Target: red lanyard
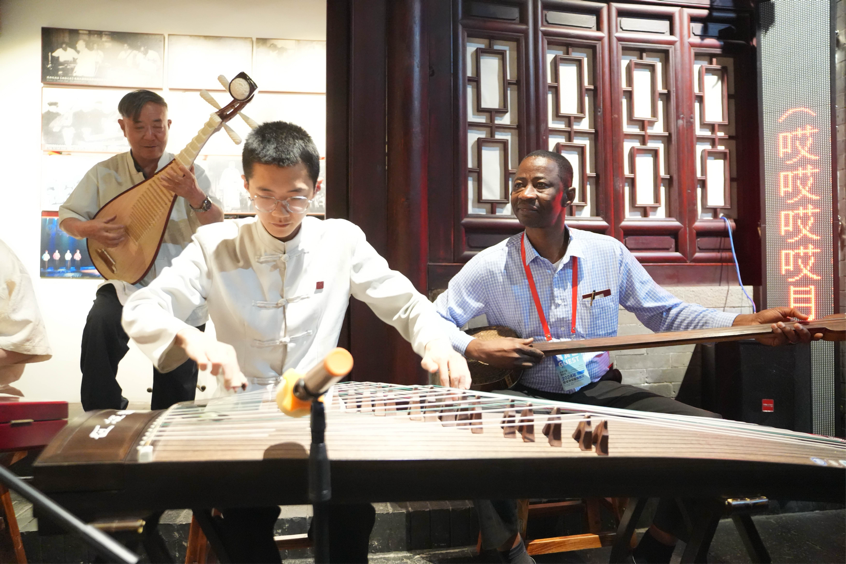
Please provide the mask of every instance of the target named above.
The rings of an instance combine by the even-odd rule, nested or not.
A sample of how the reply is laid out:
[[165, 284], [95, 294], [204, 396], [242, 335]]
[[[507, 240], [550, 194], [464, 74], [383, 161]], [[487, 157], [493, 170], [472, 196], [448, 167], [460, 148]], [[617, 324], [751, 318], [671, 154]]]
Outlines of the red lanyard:
[[[526, 260], [525, 241], [526, 236], [524, 231], [521, 241], [521, 258], [536, 308], [537, 312], [539, 316], [546, 340], [551, 342], [552, 336], [547, 321], [543, 312], [542, 307], [531, 270]], [[578, 298], [578, 266], [577, 257], [573, 256], [572, 277], [572, 307], [571, 334], [576, 334], [576, 317]]]

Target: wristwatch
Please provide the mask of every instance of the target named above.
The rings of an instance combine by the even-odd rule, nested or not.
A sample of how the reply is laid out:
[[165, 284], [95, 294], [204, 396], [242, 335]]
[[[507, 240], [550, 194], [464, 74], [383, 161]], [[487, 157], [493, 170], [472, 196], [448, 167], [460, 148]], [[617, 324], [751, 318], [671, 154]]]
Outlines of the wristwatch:
[[193, 210], [199, 212], [206, 212], [210, 210], [212, 206], [211, 200], [206, 196], [205, 199], [201, 202], [200, 206], [196, 208], [192, 206], [189, 201], [189, 206]]

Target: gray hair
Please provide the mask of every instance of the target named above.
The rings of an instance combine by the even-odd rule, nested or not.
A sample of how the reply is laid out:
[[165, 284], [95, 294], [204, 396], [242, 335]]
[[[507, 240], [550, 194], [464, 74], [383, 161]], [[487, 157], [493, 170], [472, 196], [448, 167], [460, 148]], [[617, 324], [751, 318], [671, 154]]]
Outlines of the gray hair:
[[167, 103], [160, 95], [148, 90], [136, 90], [125, 95], [119, 103], [118, 108], [120, 115], [124, 118], [128, 118], [137, 121], [144, 106], [148, 103], [153, 103], [167, 109]]

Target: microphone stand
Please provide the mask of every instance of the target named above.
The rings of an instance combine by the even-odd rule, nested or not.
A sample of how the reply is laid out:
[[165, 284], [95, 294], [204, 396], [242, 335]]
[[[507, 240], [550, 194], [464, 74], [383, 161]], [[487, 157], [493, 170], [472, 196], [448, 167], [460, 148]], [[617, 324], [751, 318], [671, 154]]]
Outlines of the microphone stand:
[[321, 399], [330, 387], [349, 373], [353, 365], [352, 356], [344, 349], [336, 348], [306, 374], [302, 375], [293, 370], [287, 371], [283, 376], [284, 382], [277, 393], [277, 403], [282, 412], [294, 417], [302, 416], [310, 411], [311, 440], [308, 467], [308, 496], [313, 508], [312, 533], [315, 564], [326, 564], [330, 562], [329, 541], [328, 503], [332, 497], [331, 486], [330, 463], [325, 442], [326, 418], [325, 406]]
[[81, 521], [48, 497], [31, 486], [7, 469], [0, 465], [0, 483], [15, 491], [28, 500], [54, 522], [69, 532], [79, 534], [86, 543], [96, 550], [98, 554], [109, 562], [136, 564], [140, 558], [110, 537], [97, 529]]
[[313, 398], [311, 404], [311, 431], [312, 439], [310, 450], [308, 468], [308, 477], [309, 499], [313, 507], [313, 513], [312, 530], [314, 542], [314, 556], [316, 564], [325, 564], [329, 562], [329, 545], [328, 502], [331, 498], [330, 464], [325, 442], [325, 433], [326, 425], [324, 404], [320, 401], [319, 396]]

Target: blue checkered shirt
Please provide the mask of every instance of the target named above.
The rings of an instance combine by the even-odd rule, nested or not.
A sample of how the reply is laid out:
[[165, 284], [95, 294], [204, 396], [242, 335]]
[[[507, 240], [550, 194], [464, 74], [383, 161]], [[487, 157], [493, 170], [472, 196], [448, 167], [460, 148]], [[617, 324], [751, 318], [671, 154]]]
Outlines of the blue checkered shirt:
[[[619, 305], [630, 311], [650, 330], [660, 332], [731, 326], [737, 314], [722, 312], [683, 302], [658, 286], [623, 244], [614, 238], [568, 227], [569, 242], [565, 256], [556, 266], [539, 255], [526, 237], [526, 259], [531, 268], [542, 306], [554, 340], [585, 339], [615, 336], [617, 332]], [[450, 282], [447, 290], [434, 303], [441, 316], [461, 328], [474, 317], [485, 314], [489, 325], [506, 325], [523, 338], [533, 337], [537, 342], [545, 339], [521, 260], [521, 233], [481, 252], [468, 262]], [[561, 393], [563, 389], [552, 358], [548, 357], [524, 373], [521, 383], [534, 389]], [[609, 370], [610, 358], [608, 352], [583, 354], [591, 381], [597, 381]], [[578, 260], [578, 297], [575, 335], [571, 335], [572, 305], [572, 267], [576, 256]], [[453, 348], [463, 354], [472, 337], [457, 331], [452, 337]], [[610, 296], [597, 297], [592, 301], [583, 295], [610, 290]]]

